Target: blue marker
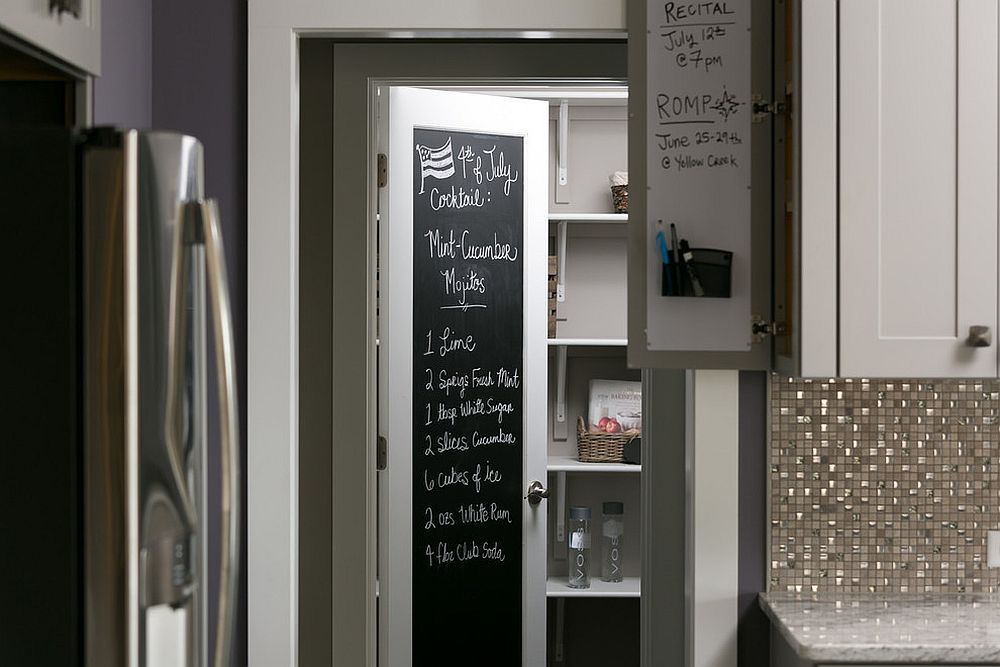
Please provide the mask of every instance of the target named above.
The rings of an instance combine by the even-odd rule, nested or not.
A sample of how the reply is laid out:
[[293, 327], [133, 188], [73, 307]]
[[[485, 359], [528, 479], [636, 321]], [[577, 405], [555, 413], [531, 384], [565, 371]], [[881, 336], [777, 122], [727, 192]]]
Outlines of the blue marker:
[[[662, 263], [665, 265], [669, 265], [670, 261], [670, 256], [665, 238], [664, 232], [662, 230], [657, 232], [656, 238], [661, 255]], [[667, 283], [666, 286], [666, 294], [672, 296], [674, 292], [672, 274], [670, 270], [666, 270], [664, 274]]]
[[663, 231], [657, 231], [656, 237], [660, 251], [663, 264], [670, 264], [670, 259], [669, 254], [665, 238]]

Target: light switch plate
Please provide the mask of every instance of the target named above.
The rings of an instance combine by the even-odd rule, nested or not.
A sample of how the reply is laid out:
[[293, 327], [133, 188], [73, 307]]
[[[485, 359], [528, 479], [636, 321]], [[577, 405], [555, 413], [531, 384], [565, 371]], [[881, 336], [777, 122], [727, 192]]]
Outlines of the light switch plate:
[[1000, 530], [990, 530], [988, 534], [987, 552], [988, 568], [995, 568], [1000, 567]]

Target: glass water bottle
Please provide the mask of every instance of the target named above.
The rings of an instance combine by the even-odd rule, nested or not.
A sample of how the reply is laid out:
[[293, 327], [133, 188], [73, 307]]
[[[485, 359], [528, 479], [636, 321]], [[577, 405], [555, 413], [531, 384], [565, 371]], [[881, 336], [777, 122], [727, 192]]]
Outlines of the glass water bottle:
[[591, 534], [590, 529], [591, 511], [589, 507], [570, 507], [568, 582], [568, 587], [585, 589], [590, 587]]
[[624, 529], [623, 502], [603, 502], [602, 533], [602, 559], [601, 580], [605, 582], [621, 582], [623, 578], [623, 537]]

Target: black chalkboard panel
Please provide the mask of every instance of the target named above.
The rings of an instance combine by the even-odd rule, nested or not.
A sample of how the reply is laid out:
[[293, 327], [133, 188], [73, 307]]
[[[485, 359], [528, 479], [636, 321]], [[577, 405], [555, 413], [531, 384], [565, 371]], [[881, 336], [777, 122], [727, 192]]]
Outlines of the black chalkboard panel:
[[414, 128], [413, 405], [413, 665], [499, 665], [511, 667], [521, 664], [522, 566], [522, 464], [523, 138]]

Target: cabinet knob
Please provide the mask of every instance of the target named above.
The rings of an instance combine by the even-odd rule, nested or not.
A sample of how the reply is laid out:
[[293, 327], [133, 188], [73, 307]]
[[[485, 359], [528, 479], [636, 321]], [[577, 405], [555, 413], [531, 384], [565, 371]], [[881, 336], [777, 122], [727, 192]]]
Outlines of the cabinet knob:
[[992, 334], [990, 326], [974, 325], [969, 327], [969, 334], [966, 340], [966, 344], [971, 347], [989, 347], [992, 343]]
[[50, 13], [56, 13], [60, 18], [63, 13], [69, 13], [73, 15], [73, 17], [79, 19], [81, 11], [81, 0], [49, 0], [49, 9]]
[[530, 505], [538, 505], [541, 501], [541, 500], [549, 497], [549, 491], [538, 481], [536, 480], [531, 482], [527, 490], [527, 495], [526, 497]]

